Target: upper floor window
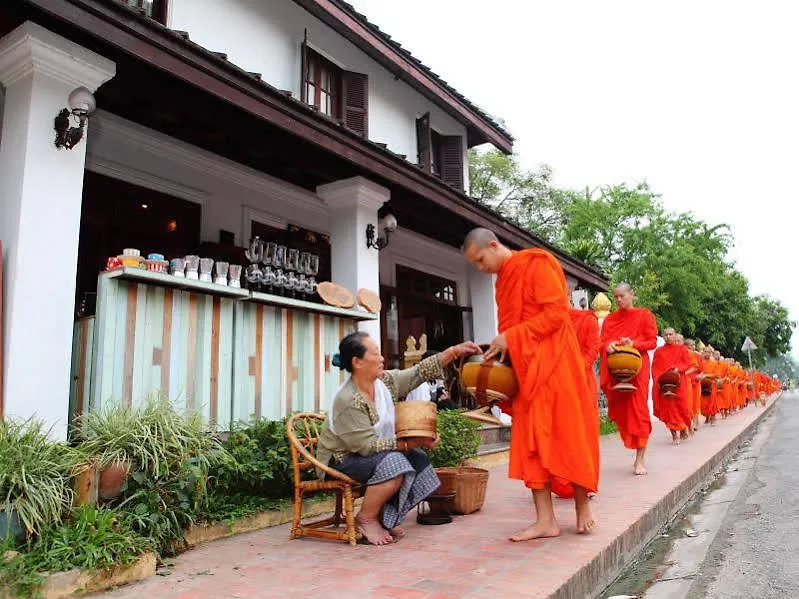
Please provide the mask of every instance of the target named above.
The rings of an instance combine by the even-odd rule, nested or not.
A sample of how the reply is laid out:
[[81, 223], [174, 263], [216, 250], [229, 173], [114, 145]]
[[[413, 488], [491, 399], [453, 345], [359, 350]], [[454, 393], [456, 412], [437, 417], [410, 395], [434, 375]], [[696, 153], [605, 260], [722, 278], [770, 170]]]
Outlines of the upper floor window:
[[419, 166], [426, 172], [431, 174], [459, 190], [464, 190], [464, 152], [462, 136], [454, 136], [442, 135], [430, 127], [430, 112], [416, 120], [418, 161]]
[[137, 9], [149, 17], [165, 25], [167, 21], [168, 0], [122, 0], [122, 3], [133, 8]]
[[354, 132], [364, 137], [368, 137], [368, 75], [347, 71], [342, 69], [310, 48], [303, 41], [302, 48], [302, 76], [301, 99], [324, 115], [340, 122]]

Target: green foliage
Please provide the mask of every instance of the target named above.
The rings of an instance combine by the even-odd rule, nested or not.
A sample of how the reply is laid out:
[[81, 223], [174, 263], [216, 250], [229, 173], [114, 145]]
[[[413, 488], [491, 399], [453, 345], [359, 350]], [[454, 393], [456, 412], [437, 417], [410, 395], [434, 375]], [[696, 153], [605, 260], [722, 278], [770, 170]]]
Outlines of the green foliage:
[[752, 357], [760, 365], [768, 358], [788, 352], [795, 323], [790, 320], [787, 309], [771, 297], [751, 297], [747, 279], [736, 270], [728, 255], [733, 240], [726, 225], [709, 225], [688, 214], [673, 214], [665, 211], [658, 196], [644, 182], [632, 187], [625, 185], [603, 186], [583, 192], [552, 189], [550, 170], [524, 172], [514, 157], [507, 157], [498, 152], [471, 155], [470, 175], [473, 193], [481, 201], [579, 259], [609, 274], [613, 283], [629, 282], [636, 291], [637, 304], [652, 309], [661, 327], [672, 326], [689, 338], [696, 338], [712, 345], [724, 355], [746, 363], [740, 347], [747, 334], [760, 348]]
[[438, 412], [437, 431], [440, 439], [438, 445], [433, 449], [429, 451], [431, 462], [434, 467], [456, 467], [465, 459], [476, 456], [481, 440], [479, 432], [480, 424], [463, 416], [462, 411], [452, 410], [443, 410]]
[[199, 467], [206, 471], [213, 465], [228, 458], [215, 435], [206, 425], [198, 413], [183, 414], [176, 412], [168, 398], [158, 395], [154, 395], [147, 398], [142, 407], [107, 406], [99, 410], [90, 411], [85, 417], [83, 428], [86, 438], [83, 444], [84, 449], [101, 467], [119, 461], [133, 461], [133, 470], [145, 470], [157, 478], [174, 474], [188, 457], [195, 459]]
[[152, 541], [134, 533], [117, 512], [107, 509], [84, 506], [77, 509], [69, 520], [61, 525], [49, 525], [43, 529], [40, 536], [23, 546], [14, 547], [8, 539], [0, 548], [0, 556], [8, 550], [19, 550], [18, 554], [4, 560], [0, 559], [0, 588], [11, 590], [15, 595], [29, 597], [34, 596], [42, 581], [41, 572], [59, 572], [75, 568], [98, 569], [132, 562], [144, 552], [153, 549]]
[[273, 421], [263, 418], [247, 424], [235, 423], [227, 439], [223, 445], [232, 459], [220, 465], [212, 471], [214, 492], [218, 494], [234, 494], [251, 495], [273, 499], [293, 496], [293, 483], [290, 453], [285, 428], [286, 420]]
[[39, 532], [45, 525], [59, 522], [72, 501], [73, 494], [70, 484], [70, 475], [78, 460], [78, 453], [67, 446], [49, 441], [39, 422], [31, 420], [19, 423], [8, 419], [0, 422], [0, 510], [13, 511], [18, 515], [29, 534]]
[[600, 427], [600, 435], [604, 435], [613, 434], [617, 432], [617, 428], [616, 424], [612, 421], [605, 415], [601, 415], [599, 429]]

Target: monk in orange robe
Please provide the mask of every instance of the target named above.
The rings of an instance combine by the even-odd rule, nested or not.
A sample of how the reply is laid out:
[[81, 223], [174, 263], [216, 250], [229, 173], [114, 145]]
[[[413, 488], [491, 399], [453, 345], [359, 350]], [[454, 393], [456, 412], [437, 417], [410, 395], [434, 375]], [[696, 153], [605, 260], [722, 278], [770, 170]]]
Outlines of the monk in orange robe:
[[719, 369], [712, 346], [706, 346], [703, 355], [704, 360], [703, 371], [703, 380], [709, 381], [706, 386], [707, 392], [702, 391], [702, 413], [705, 418], [705, 424], [715, 425], [716, 416], [719, 411], [717, 398], [719, 393], [716, 380]]
[[596, 524], [589, 506], [588, 493], [597, 491], [599, 475], [599, 428], [595, 399], [591, 393], [578, 341], [570, 319], [567, 287], [563, 270], [554, 256], [544, 250], [532, 249], [515, 252], [500, 243], [494, 234], [486, 229], [474, 229], [466, 238], [462, 249], [466, 257], [480, 272], [498, 274], [495, 284], [499, 334], [492, 341], [483, 359], [509, 358], [519, 383], [519, 392], [513, 400], [509, 476], [523, 481], [532, 491], [536, 513], [536, 521], [510, 539], [516, 541], [558, 536], [561, 530], [555, 518], [550, 483], [555, 476], [568, 482], [574, 486], [577, 533], [589, 533]]
[[[693, 366], [686, 347], [678, 342], [678, 337], [676, 331], [670, 327], [663, 330], [664, 345], [655, 350], [652, 361], [653, 401], [655, 415], [663, 422], [671, 433], [673, 443], [679, 446], [680, 440], [688, 437], [688, 432], [692, 425], [692, 416], [686, 377], [692, 370]], [[675, 397], [665, 396], [658, 381], [667, 372], [677, 374], [680, 382], [674, 391]]]
[[[654, 315], [648, 309], [634, 307], [634, 292], [629, 284], [623, 283], [615, 288], [614, 293], [617, 309], [604, 319], [601, 331], [601, 346], [600, 385], [608, 400], [608, 415], [616, 424], [625, 447], [636, 450], [633, 472], [638, 475], [648, 474], [644, 463], [645, 451], [652, 428], [648, 404], [650, 373], [650, 360], [647, 352], [657, 346], [657, 327]], [[642, 359], [642, 367], [638, 374], [631, 382], [636, 387], [635, 391], [615, 391], [613, 388], [616, 382], [611, 375], [607, 365], [607, 355], [616, 351], [616, 345], [630, 345], [640, 351]]]
[[699, 419], [701, 412], [701, 380], [703, 369], [703, 360], [701, 354], [696, 349], [696, 342], [690, 338], [686, 342], [694, 371], [687, 378], [689, 385], [689, 390], [691, 399], [692, 423], [692, 428], [694, 432], [699, 431]]
[[[591, 396], [594, 400], [595, 414], [592, 414], [592, 419], [598, 422], [599, 418], [598, 389], [593, 367], [599, 355], [600, 343], [598, 319], [592, 310], [571, 308], [570, 313], [571, 321], [576, 334], [585, 366], [586, 378], [589, 384]], [[574, 498], [574, 488], [569, 482], [554, 476], [551, 483], [553, 493], [562, 498]]]

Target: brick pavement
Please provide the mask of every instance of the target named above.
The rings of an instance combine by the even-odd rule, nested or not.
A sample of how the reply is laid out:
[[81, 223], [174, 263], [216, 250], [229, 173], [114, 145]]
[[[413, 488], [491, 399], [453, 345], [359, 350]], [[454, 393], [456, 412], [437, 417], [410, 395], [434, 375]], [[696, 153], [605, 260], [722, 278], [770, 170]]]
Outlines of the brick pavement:
[[456, 517], [453, 523], [442, 526], [420, 526], [410, 516], [405, 523], [407, 537], [388, 547], [356, 546], [307, 538], [290, 541], [286, 525], [228, 538], [195, 549], [175, 558], [170, 576], [155, 576], [147, 581], [100, 595], [109, 599], [150, 597], [172, 599], [306, 597], [320, 595], [327, 599], [354, 597], [410, 599], [573, 597], [578, 598], [609, 583], [663, 521], [669, 517], [759, 418], [771, 405], [767, 409], [751, 406], [713, 427], [703, 427], [694, 438], [677, 447], [671, 445], [669, 434], [661, 423], [655, 421], [647, 462], [650, 474], [641, 478], [632, 475], [633, 452], [624, 449], [615, 435], [601, 439], [601, 489], [591, 503], [600, 526], [591, 536], [576, 535], [572, 501], [554, 499], [563, 534], [558, 538], [517, 544], [509, 542], [506, 537], [529, 524], [533, 514], [530, 493], [517, 481], [507, 480], [505, 466], [492, 467], [485, 507], [473, 515]]

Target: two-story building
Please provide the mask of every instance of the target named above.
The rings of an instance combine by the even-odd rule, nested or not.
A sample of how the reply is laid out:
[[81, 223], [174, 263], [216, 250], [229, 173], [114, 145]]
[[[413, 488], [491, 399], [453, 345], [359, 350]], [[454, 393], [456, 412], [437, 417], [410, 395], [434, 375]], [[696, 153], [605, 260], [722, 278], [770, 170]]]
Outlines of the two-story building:
[[[466, 337], [486, 343], [497, 331], [492, 279], [469, 268], [458, 251], [465, 234], [476, 225], [491, 228], [511, 247], [543, 246], [542, 241], [468, 198], [467, 150], [486, 143], [511, 153], [513, 140], [509, 132], [342, 0], [8, 0], [0, 5], [0, 135], [0, 238], [3, 254], [2, 415], [39, 417], [64, 438], [69, 419], [106, 402], [138, 403], [153, 390], [168, 394], [178, 406], [201, 411], [220, 426], [252, 414], [277, 418], [295, 409], [324, 409], [341, 376], [329, 363], [341, 335], [359, 325], [379, 339], [389, 363], [398, 364], [407, 337], [427, 333], [429, 348], [440, 348]], [[318, 280], [332, 280], [351, 290], [379, 290], [383, 306], [378, 319], [358, 309], [342, 309], [215, 284], [125, 270], [99, 276], [109, 258], [130, 247], [175, 258], [192, 254], [245, 265], [244, 249], [253, 235], [320, 256]], [[607, 277], [555, 249], [573, 288], [606, 289]], [[80, 122], [86, 91], [93, 93], [96, 109]], [[397, 230], [387, 236], [382, 225], [396, 220]], [[372, 226], [380, 243], [366, 243]]]

